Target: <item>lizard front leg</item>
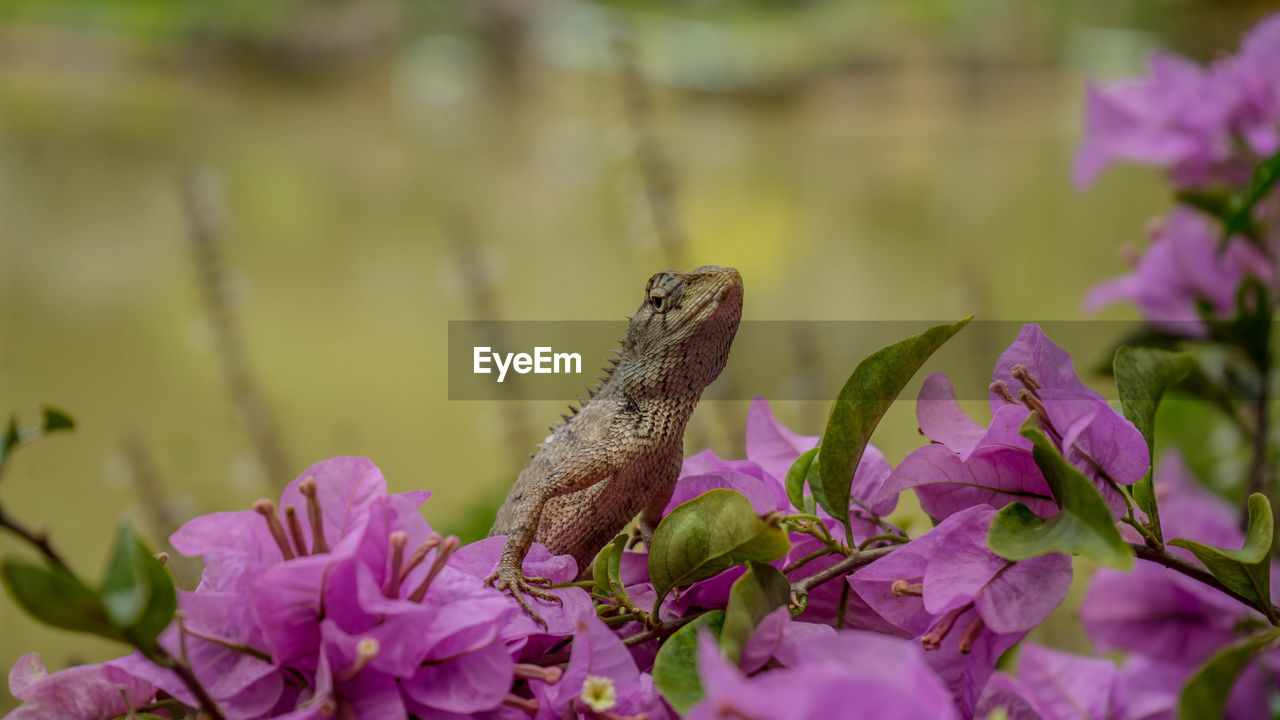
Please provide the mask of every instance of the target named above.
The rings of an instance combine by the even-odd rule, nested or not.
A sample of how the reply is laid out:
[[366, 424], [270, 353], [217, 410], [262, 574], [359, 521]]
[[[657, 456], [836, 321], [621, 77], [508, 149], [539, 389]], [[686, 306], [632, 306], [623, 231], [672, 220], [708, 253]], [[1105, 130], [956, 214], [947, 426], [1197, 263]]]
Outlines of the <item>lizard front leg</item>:
[[547, 623], [528, 603], [526, 595], [561, 604], [561, 598], [537, 587], [551, 583], [549, 578], [525, 576], [523, 569], [523, 561], [536, 536], [546, 504], [552, 498], [586, 488], [608, 477], [611, 469], [606, 463], [579, 463], [576, 473], [560, 472], [527, 484], [522, 494], [511, 497], [517, 504], [512, 515], [514, 521], [507, 531], [505, 544], [498, 566], [485, 581], [500, 590], [507, 590], [531, 618], [545, 629]]
[[527, 603], [526, 595], [557, 603], [563, 603], [561, 598], [547, 591], [539, 590], [534, 586], [550, 584], [550, 578], [525, 576], [523, 569], [523, 560], [534, 540], [543, 509], [548, 498], [543, 496], [532, 500], [521, 522], [508, 532], [500, 560], [494, 571], [485, 581], [499, 590], [507, 590], [530, 617], [546, 630], [546, 621]]

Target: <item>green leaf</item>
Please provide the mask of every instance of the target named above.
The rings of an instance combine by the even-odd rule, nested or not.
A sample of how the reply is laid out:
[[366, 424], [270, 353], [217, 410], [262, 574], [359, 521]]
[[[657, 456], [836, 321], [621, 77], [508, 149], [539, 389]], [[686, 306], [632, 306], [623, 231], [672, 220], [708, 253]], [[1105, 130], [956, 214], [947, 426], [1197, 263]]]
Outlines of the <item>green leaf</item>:
[[821, 442], [824, 450], [818, 458], [820, 481], [810, 487], [818, 503], [834, 517], [848, 525], [850, 490], [853, 476], [875, 427], [898, 395], [923, 364], [935, 351], [968, 323], [971, 317], [953, 324], [936, 326], [919, 335], [911, 337], [877, 351], [859, 364], [842, 388], [833, 406]]
[[123, 638], [121, 631], [113, 626], [98, 595], [65, 570], [57, 567], [49, 568], [10, 559], [0, 564], [0, 577], [13, 600], [36, 620], [57, 628], [90, 633], [118, 640]]
[[128, 524], [123, 524], [119, 527], [100, 591], [103, 605], [109, 619], [131, 639], [144, 647], [150, 647], [159, 633], [168, 625], [176, 608], [176, 595], [168, 574], [145, 545], [141, 542]]
[[101, 586], [101, 597], [109, 618], [120, 628], [129, 628], [144, 614], [151, 593], [150, 578], [136, 550], [138, 541], [129, 524], [121, 524], [118, 529], [105, 576]]
[[143, 614], [128, 632], [133, 641], [145, 648], [153, 647], [159, 635], [172, 621], [177, 608], [176, 592], [171, 578], [165, 568], [151, 553], [147, 551], [145, 566], [151, 587], [151, 596]]
[[1261, 244], [1262, 232], [1253, 217], [1254, 208], [1280, 180], [1280, 152], [1259, 163], [1246, 185], [1229, 198], [1223, 217], [1223, 233], [1220, 249], [1224, 249], [1232, 236], [1238, 233], [1246, 235], [1253, 242]]
[[780, 571], [770, 565], [749, 560], [747, 572], [733, 583], [728, 599], [723, 629], [720, 635], [720, 647], [735, 664], [740, 660], [741, 652], [752, 633], [766, 615], [789, 604], [791, 589], [790, 583]]
[[1201, 667], [1181, 691], [1177, 720], [1196, 720], [1224, 717], [1228, 699], [1236, 681], [1256, 655], [1280, 637], [1280, 631], [1273, 631], [1219, 651]]
[[43, 414], [43, 429], [46, 433], [49, 432], [74, 429], [75, 423], [72, 417], [64, 411], [58, 408], [51, 406], [45, 406], [42, 408]]
[[1274, 532], [1274, 521], [1270, 503], [1264, 495], [1255, 492], [1248, 500], [1249, 522], [1244, 545], [1240, 550], [1222, 549], [1187, 539], [1173, 539], [1169, 544], [1190, 550], [1210, 572], [1228, 588], [1268, 609], [1267, 615], [1274, 623], [1277, 619], [1270, 603], [1270, 554]]
[[737, 491], [726, 489], [713, 489], [677, 506], [659, 525], [655, 532], [649, 554], [648, 565], [651, 580], [658, 597], [654, 611], [655, 615], [667, 593], [674, 588], [711, 577], [728, 568], [751, 560], [769, 562], [783, 556], [791, 547], [786, 532], [776, 524], [767, 522], [755, 513], [748, 499]]
[[[613, 551], [617, 538], [614, 542], [607, 545], [599, 551], [592, 564], [593, 593], [603, 599], [610, 597], [610, 588], [608, 572], [609, 556]], [[626, 538], [625, 534], [618, 536]]]
[[1022, 503], [1012, 503], [997, 512], [989, 528], [987, 542], [990, 549], [999, 556], [1015, 561], [1057, 552], [1066, 552], [1082, 555], [1103, 564], [1123, 570], [1131, 570], [1133, 563], [1132, 551], [1118, 532], [1105, 502], [1091, 481], [1065, 460], [1041, 430], [1032, 426], [1030, 420], [1023, 426], [1022, 435], [1032, 441], [1034, 459], [1043, 474], [1060, 509], [1057, 515], [1047, 519], [1040, 518]]
[[612, 596], [623, 606], [630, 607], [633, 603], [620, 578], [620, 564], [622, 556], [631, 538], [624, 532], [616, 537], [614, 541], [601, 550], [593, 562], [593, 576], [594, 588], [599, 596], [606, 599]]
[[678, 630], [665, 641], [656, 655], [652, 674], [655, 684], [664, 697], [679, 714], [684, 714], [704, 696], [701, 684], [697, 666], [698, 635], [701, 630], [709, 631], [715, 639], [720, 637], [725, 619], [725, 610], [715, 610], [704, 614]]
[[[1154, 458], [1154, 427], [1156, 411], [1164, 393], [1176, 385], [1190, 373], [1195, 364], [1191, 355], [1153, 348], [1123, 347], [1116, 352], [1114, 363], [1115, 378], [1124, 414], [1137, 428], [1146, 440], [1150, 458]], [[1149, 468], [1146, 474], [1133, 487], [1134, 500], [1149, 519], [1150, 527], [1156, 538], [1163, 540], [1153, 485], [1153, 468]]]
[[1221, 190], [1213, 191], [1201, 191], [1185, 190], [1174, 193], [1177, 201], [1196, 208], [1205, 213], [1220, 219], [1228, 214], [1231, 198], [1230, 194]]
[[20, 437], [18, 431], [16, 417], [11, 417], [1, 440], [0, 441], [0, 468], [7, 459], [12, 449], [18, 445], [20, 441]]
[[786, 493], [794, 508], [804, 508], [804, 487], [806, 478], [809, 474], [815, 458], [818, 453], [819, 448], [815, 447], [801, 454], [793, 463], [787, 472], [785, 482]]

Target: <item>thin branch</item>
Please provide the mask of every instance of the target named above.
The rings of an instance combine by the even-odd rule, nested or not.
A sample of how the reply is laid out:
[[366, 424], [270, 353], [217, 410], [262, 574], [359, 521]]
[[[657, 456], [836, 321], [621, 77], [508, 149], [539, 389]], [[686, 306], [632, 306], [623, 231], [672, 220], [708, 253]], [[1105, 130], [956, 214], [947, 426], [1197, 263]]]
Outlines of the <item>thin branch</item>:
[[1274, 625], [1276, 620], [1270, 620], [1280, 615], [1280, 607], [1259, 603], [1243, 596], [1227, 587], [1220, 581], [1205, 569], [1166, 551], [1135, 543], [1129, 544], [1138, 558], [1156, 563], [1207, 585], [1264, 614]]
[[890, 546], [870, 550], [860, 551], [821, 571], [792, 584], [792, 595], [805, 595], [814, 588], [833, 579], [877, 560], [889, 554], [899, 546]]
[[161, 647], [157, 645], [153, 651], [147, 655], [150, 660], [160, 666], [172, 670], [182, 681], [195, 697], [203, 714], [208, 715], [211, 720], [227, 720], [216, 702], [200, 682], [190, 667], [184, 663], [180, 662]]
[[4, 528], [26, 542], [37, 550], [54, 565], [69, 571], [69, 567], [63, 558], [52, 546], [48, 539], [47, 533], [30, 529], [23, 525], [15, 518], [10, 515], [0, 505], [0, 528]]
[[[671, 634], [710, 611], [708, 610], [702, 612], [662, 623], [656, 627], [622, 638], [623, 646], [630, 647], [652, 640], [664, 637]], [[571, 656], [570, 649], [542, 656], [530, 661], [544, 666], [562, 664], [569, 661]]]
[[258, 386], [242, 341], [237, 320], [228, 296], [224, 265], [220, 246], [221, 218], [212, 183], [205, 172], [191, 171], [184, 174], [181, 187], [189, 226], [189, 236], [202, 299], [212, 327], [216, 350], [232, 400], [238, 411], [260, 464], [274, 485], [282, 486], [291, 479], [290, 470], [292, 466], [283, 445], [279, 428], [269, 404]]
[[[195, 676], [190, 667], [174, 658], [161, 647], [147, 648], [134, 644], [136, 648], [157, 665], [174, 671], [197, 699], [202, 712], [214, 720], [225, 720], [225, 716], [213, 699]], [[0, 527], [7, 529], [40, 551], [45, 557], [68, 573], [72, 572], [58, 552], [54, 550], [46, 535], [28, 530], [0, 507]]]

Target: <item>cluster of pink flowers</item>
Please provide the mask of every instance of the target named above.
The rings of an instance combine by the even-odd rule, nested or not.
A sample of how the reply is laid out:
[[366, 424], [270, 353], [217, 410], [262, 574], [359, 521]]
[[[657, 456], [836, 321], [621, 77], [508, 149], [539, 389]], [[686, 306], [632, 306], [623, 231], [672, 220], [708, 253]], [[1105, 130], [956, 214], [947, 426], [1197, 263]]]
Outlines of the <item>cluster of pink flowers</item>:
[[[1092, 717], [1144, 717], [1126, 709], [1153, 704], [1152, 677], [1167, 678], [1158, 698], [1171, 702], [1193, 663], [1231, 639], [1225, 625], [1248, 616], [1247, 607], [1222, 616], [1223, 597], [1153, 566], [1132, 575], [1105, 571], [1096, 576], [1084, 612], [1101, 649], [1129, 650], [1170, 666], [1124, 694], [1132, 674], [1108, 662], [1026, 647], [1017, 679], [994, 673], [998, 659], [1059, 606], [1073, 578], [1069, 556], [1051, 554], [1013, 563], [988, 550], [985, 534], [997, 509], [1017, 497], [1046, 517], [1058, 511], [1026, 441], [1016, 430], [1034, 409], [1064, 453], [1103, 487], [1138, 480], [1148, 465], [1145, 443], [1134, 427], [1077, 378], [1068, 355], [1031, 325], [998, 360], [992, 380], [992, 422], [984, 428], [962, 413], [944, 375], [930, 376], [916, 405], [920, 426], [931, 441], [894, 468], [870, 446], [853, 477], [849, 519], [857, 545], [898, 547], [850, 575], [812, 588], [802, 614], [779, 607], [757, 625], [735, 663], [723, 655], [710, 635], [702, 635], [696, 661], [704, 695], [687, 717], [983, 718], [991, 707], [1035, 707], [1042, 718], [1067, 717], [1045, 709], [1095, 695], [1098, 681], [1118, 688]], [[159, 641], [171, 655], [184, 659], [229, 718], [415, 717], [420, 718], [675, 718], [651, 674], [659, 639], [626, 645], [646, 628], [639, 622], [605, 623], [587, 590], [572, 585], [554, 590], [562, 604], [535, 601], [548, 627], [533, 623], [510, 597], [482, 582], [496, 564], [504, 539], [491, 538], [464, 546], [433, 531], [419, 511], [427, 492], [389, 493], [380, 471], [367, 459], [342, 457], [316, 464], [285, 490], [278, 505], [263, 499], [251, 509], [194, 518], [172, 537], [174, 548], [205, 560], [200, 587], [179, 595], [179, 616]], [[47, 676], [37, 656], [25, 656], [10, 674], [12, 692], [27, 702], [10, 717], [105, 720], [171, 697], [191, 707], [197, 702], [177, 676], [136, 654], [100, 665], [75, 667]], [[797, 435], [778, 422], [763, 399], [749, 409], [744, 460], [724, 460], [708, 450], [687, 458], [669, 510], [713, 488], [742, 492], [757, 514], [799, 515], [784, 487], [786, 470], [819, 439]], [[1177, 626], [1161, 626], [1159, 607], [1140, 606], [1154, 617], [1134, 616], [1130, 582], [1175, 584], [1165, 598], [1215, 615], [1179, 665], [1158, 647], [1176, 641]], [[669, 622], [725, 607], [741, 566], [684, 588], [656, 620]], [[772, 563], [795, 583], [842, 559], [813, 533], [792, 532], [790, 552]], [[913, 540], [874, 539], [904, 534], [883, 519], [909, 487], [939, 524]], [[623, 553], [619, 575], [634, 605], [648, 608], [656, 598], [643, 550]], [[524, 569], [566, 585], [579, 575], [573, 561], [534, 546]], [[1170, 524], [1185, 522], [1176, 505], [1189, 489], [1170, 471], [1162, 474]], [[1204, 522], [1182, 531], [1213, 542], [1236, 530]], [[1036, 674], [1078, 675], [1079, 683], [1047, 687]], [[818, 517], [835, 536], [842, 523], [818, 509]], [[1262, 678], [1270, 664], [1251, 671]]]
[[[1245, 36], [1237, 55], [1222, 57], [1206, 67], [1164, 51], [1151, 54], [1148, 76], [1090, 88], [1086, 98], [1086, 137], [1076, 157], [1075, 181], [1080, 188], [1093, 183], [1106, 166], [1119, 161], [1164, 167], [1173, 186], [1183, 192], [1226, 195], [1247, 185], [1261, 163], [1280, 152], [1280, 13], [1266, 18]], [[1128, 252], [1135, 267], [1131, 273], [1099, 284], [1084, 299], [1085, 308], [1092, 311], [1119, 301], [1133, 302], [1152, 325], [1171, 334], [1198, 337], [1208, 335], [1205, 318], [1230, 318], [1237, 309], [1237, 292], [1243, 280], [1253, 277], [1270, 288], [1277, 280], [1271, 259], [1280, 247], [1280, 193], [1271, 190], [1251, 209], [1261, 234], [1251, 241], [1237, 236], [1220, 252], [1224, 228], [1212, 213], [1185, 203], [1148, 225], [1149, 248], [1144, 253]]]

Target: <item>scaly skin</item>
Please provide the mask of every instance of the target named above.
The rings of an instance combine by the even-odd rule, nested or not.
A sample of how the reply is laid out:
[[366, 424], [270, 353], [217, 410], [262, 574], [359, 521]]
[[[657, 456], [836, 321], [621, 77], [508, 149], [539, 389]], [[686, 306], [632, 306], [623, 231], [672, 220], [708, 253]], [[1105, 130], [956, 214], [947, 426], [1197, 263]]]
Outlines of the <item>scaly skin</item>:
[[545, 627], [543, 620], [529, 607], [525, 594], [558, 603], [561, 599], [534, 586], [549, 584], [548, 578], [526, 577], [522, 568], [524, 556], [535, 539], [555, 554], [571, 554], [584, 572], [598, 551], [640, 514], [642, 535], [647, 544], [673, 492], [683, 458], [683, 433], [703, 390], [722, 372], [741, 316], [743, 289], [740, 275], [733, 269], [705, 265], [691, 272], [661, 272], [650, 278], [643, 303], [632, 318], [613, 370], [592, 398], [552, 432], [520, 474], [497, 515], [489, 536], [507, 535], [501, 561], [487, 582], [509, 591], [529, 615]]

